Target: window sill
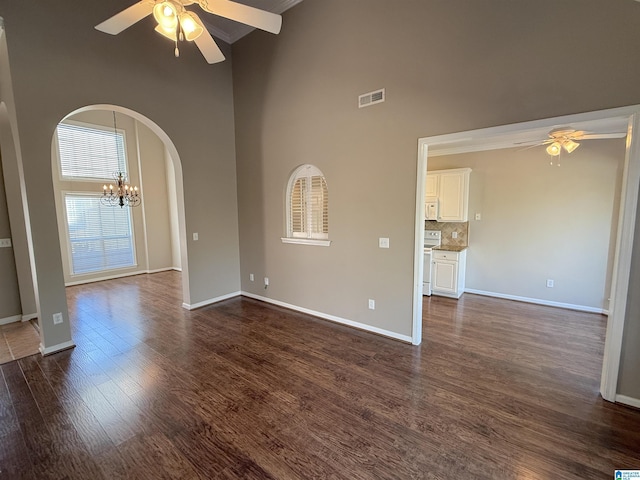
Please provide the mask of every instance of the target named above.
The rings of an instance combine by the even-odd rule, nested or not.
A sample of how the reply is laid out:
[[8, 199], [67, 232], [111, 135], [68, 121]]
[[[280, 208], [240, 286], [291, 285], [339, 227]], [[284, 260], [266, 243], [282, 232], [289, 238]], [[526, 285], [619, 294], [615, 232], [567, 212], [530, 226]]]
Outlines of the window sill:
[[319, 239], [297, 238], [283, 237], [281, 239], [282, 243], [297, 244], [307, 245], [322, 246], [330, 246], [331, 240]]

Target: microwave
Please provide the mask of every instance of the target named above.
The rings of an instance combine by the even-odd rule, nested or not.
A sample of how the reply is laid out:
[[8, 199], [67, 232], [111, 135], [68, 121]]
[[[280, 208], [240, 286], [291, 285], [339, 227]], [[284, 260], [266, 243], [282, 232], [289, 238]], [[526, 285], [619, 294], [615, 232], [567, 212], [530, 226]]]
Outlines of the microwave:
[[439, 204], [437, 198], [428, 198], [425, 202], [425, 220], [431, 220], [438, 221], [438, 214]]

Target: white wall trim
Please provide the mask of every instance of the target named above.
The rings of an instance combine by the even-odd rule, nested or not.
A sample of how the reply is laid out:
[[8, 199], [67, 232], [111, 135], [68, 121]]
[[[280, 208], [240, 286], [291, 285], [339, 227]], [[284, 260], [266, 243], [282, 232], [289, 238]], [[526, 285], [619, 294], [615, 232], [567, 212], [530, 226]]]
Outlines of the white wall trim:
[[345, 325], [369, 332], [378, 334], [387, 337], [408, 343], [412, 343], [412, 337], [375, 327], [336, 316], [320, 312], [290, 304], [270, 298], [260, 296], [246, 291], [242, 291], [241, 295], [254, 299], [279, 306], [327, 320]]
[[610, 315], [606, 333], [600, 391], [604, 399], [610, 401], [615, 401], [617, 390], [628, 295], [635, 231], [640, 178], [640, 106], [636, 106], [634, 114], [630, 116], [628, 127], [628, 138], [623, 172], [621, 196], [611, 288]]
[[295, 238], [291, 237], [281, 237], [282, 243], [293, 244], [309, 245], [318, 246], [327, 246], [327, 247], [331, 245], [331, 240], [321, 239]]
[[[419, 145], [417, 163], [417, 176], [415, 218], [415, 228], [414, 251], [423, 252], [424, 244], [425, 204], [424, 205], [428, 155], [428, 144]], [[423, 282], [424, 264], [424, 257], [422, 253], [419, 255], [414, 255], [413, 296], [412, 314], [413, 318], [412, 327], [412, 336], [411, 343], [418, 346], [422, 341]]]
[[193, 304], [182, 303], [182, 307], [188, 310], [193, 310], [219, 302], [231, 298], [238, 296], [243, 293], [239, 291], [234, 292], [217, 297], [200, 302]]
[[38, 314], [36, 313], [31, 313], [33, 314], [22, 315], [21, 320], [22, 322], [26, 322], [38, 318]]
[[132, 272], [124, 273], [120, 274], [108, 275], [101, 277], [82, 280], [67, 282], [65, 284], [66, 287], [91, 283], [120, 278], [139, 275], [146, 274], [151, 274], [158, 273], [166, 271], [177, 270], [173, 267], [168, 267], [164, 268], [152, 270], [139, 270]]
[[473, 294], [504, 299], [528, 303], [554, 307], [591, 313], [594, 313], [607, 315], [609, 311], [599, 308], [586, 306], [553, 301], [513, 295], [494, 292], [465, 288], [465, 293]]
[[147, 270], [145, 273], [149, 274], [158, 273], [162, 272], [175, 270], [175, 268], [173, 267], [166, 267], [164, 268], [155, 269], [151, 270]]
[[635, 399], [637, 398], [630, 397], [623, 395], [616, 395], [615, 397], [615, 401], [622, 404], [637, 408], [640, 408], [640, 399]]
[[0, 325], [5, 325], [21, 321], [22, 317], [22, 315], [16, 315], [8, 317], [7, 317], [0, 319]]
[[45, 347], [41, 342], [39, 349], [40, 353], [44, 356], [59, 352], [68, 349], [73, 348], [76, 346], [74, 342], [70, 340], [50, 347]]

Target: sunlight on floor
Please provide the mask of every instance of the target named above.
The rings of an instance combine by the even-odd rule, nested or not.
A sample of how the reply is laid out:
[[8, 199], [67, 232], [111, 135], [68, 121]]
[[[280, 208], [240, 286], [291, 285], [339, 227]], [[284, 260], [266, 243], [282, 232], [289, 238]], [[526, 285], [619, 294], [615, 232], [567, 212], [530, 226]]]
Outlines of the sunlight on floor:
[[39, 353], [40, 338], [38, 332], [32, 322], [32, 321], [26, 322], [18, 322], [0, 326], [0, 364], [6, 363], [18, 359], [31, 355]]

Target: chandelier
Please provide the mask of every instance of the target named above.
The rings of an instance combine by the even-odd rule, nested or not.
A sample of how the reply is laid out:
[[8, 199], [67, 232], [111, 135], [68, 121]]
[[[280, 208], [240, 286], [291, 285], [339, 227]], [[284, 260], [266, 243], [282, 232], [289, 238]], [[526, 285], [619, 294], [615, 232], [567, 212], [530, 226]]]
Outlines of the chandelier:
[[115, 172], [113, 175], [116, 185], [110, 184], [107, 188], [107, 184], [103, 186], [103, 195], [101, 198], [101, 204], [109, 206], [122, 206], [134, 207], [140, 205], [141, 199], [137, 186], [131, 187], [127, 184], [127, 178], [125, 172]]
[[[101, 203], [107, 206], [134, 207], [141, 204], [141, 197], [137, 186], [131, 187], [127, 182], [126, 172], [118, 171], [113, 173], [113, 178], [115, 182], [115, 187], [113, 184], [107, 185], [103, 185], [103, 194], [101, 198]], [[118, 165], [125, 165], [120, 156], [120, 147], [117, 143], [117, 135], [116, 116], [114, 110], [113, 114], [114, 128], [114, 139], [116, 139], [116, 148]]]

